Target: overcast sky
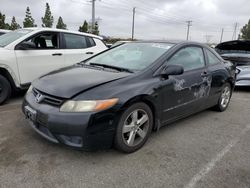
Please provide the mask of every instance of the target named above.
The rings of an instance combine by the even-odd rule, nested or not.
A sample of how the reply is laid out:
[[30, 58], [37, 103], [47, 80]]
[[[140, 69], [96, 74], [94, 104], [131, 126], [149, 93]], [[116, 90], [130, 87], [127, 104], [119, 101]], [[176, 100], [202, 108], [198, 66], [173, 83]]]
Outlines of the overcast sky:
[[[250, 0], [153, 0], [96, 0], [96, 17], [99, 21], [101, 35], [120, 37], [131, 37], [132, 11], [133, 7], [136, 7], [135, 26], [135, 37], [139, 39], [185, 39], [187, 30], [187, 20], [193, 20], [190, 30], [190, 39], [196, 41], [204, 42], [209, 39], [212, 42], [219, 42], [222, 28], [224, 28], [224, 41], [232, 39], [235, 23], [238, 22], [237, 33], [238, 36], [241, 27], [247, 23], [250, 18]], [[0, 11], [7, 16], [8, 23], [14, 15], [21, 26], [25, 13], [26, 7], [29, 6], [33, 17], [37, 25], [41, 27], [41, 17], [44, 16], [45, 4], [47, 1], [50, 5], [52, 13], [56, 22], [60, 15], [67, 25], [68, 29], [77, 30], [84, 20], [91, 21], [91, 5], [90, 0], [0, 0], [1, 6]], [[56, 23], [54, 23], [55, 28]]]

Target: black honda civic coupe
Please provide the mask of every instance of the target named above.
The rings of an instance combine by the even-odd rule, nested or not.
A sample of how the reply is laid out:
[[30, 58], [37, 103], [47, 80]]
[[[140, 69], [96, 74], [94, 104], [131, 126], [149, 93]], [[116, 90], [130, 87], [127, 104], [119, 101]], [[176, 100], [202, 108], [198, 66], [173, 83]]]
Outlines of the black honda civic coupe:
[[129, 153], [137, 150], [144, 145], [152, 131], [158, 130], [162, 126], [208, 108], [213, 107], [219, 111], [223, 111], [228, 107], [235, 83], [235, 68], [232, 63], [224, 60], [213, 50], [205, 45], [193, 42], [157, 41], [144, 41], [142, 42], [133, 42], [120, 45], [103, 52], [89, 59], [69, 67], [52, 72], [35, 80], [26, 95], [22, 106], [23, 112], [35, 131], [48, 140], [81, 149], [86, 150], [106, 149], [115, 146], [118, 150]]

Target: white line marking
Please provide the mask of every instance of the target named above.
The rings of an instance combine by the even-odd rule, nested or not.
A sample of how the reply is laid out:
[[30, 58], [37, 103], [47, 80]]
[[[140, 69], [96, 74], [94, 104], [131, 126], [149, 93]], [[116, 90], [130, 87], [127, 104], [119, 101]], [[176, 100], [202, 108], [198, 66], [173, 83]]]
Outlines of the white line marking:
[[190, 181], [186, 186], [183, 187], [188, 188], [194, 188], [199, 181], [204, 177], [215, 167], [216, 163], [220, 161], [232, 148], [233, 147], [239, 142], [241, 138], [246, 132], [250, 130], [250, 125], [247, 125], [241, 132], [239, 136], [231, 140], [228, 145], [221, 150], [215, 157], [200, 170]]

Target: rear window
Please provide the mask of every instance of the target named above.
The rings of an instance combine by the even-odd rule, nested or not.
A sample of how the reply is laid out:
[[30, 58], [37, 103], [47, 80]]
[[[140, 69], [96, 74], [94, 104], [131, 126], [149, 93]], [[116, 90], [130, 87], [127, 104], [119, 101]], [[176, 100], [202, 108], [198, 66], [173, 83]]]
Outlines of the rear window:
[[220, 61], [213, 53], [206, 49], [206, 51], [208, 59], [208, 63], [211, 65], [220, 63]]
[[97, 45], [96, 44], [94, 40], [92, 39], [94, 38], [88, 37], [87, 36], [88, 42], [88, 47], [92, 47]]
[[72, 34], [64, 33], [64, 34], [66, 49], [83, 49], [88, 47], [86, 37], [81, 35]]

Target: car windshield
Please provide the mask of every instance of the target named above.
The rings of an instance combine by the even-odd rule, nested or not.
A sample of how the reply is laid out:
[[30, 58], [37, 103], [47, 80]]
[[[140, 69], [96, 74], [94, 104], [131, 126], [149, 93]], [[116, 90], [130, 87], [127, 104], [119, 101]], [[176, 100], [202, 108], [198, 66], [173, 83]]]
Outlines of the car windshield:
[[162, 55], [170, 49], [173, 45], [174, 44], [166, 43], [158, 43], [140, 42], [138, 43], [127, 43], [112, 49], [88, 60], [86, 63], [87, 64], [112, 68], [120, 68], [120, 70], [139, 71], [144, 69], [148, 67], [149, 66]]
[[4, 47], [8, 45], [18, 39], [27, 34], [31, 32], [33, 30], [21, 29], [19, 30], [18, 30], [11, 32], [5, 34], [0, 36], [0, 47]]

